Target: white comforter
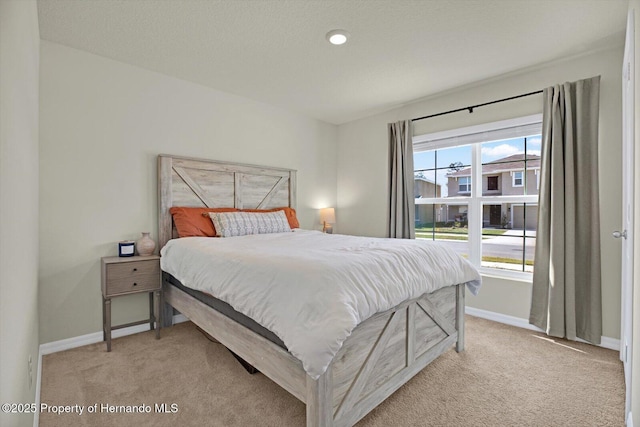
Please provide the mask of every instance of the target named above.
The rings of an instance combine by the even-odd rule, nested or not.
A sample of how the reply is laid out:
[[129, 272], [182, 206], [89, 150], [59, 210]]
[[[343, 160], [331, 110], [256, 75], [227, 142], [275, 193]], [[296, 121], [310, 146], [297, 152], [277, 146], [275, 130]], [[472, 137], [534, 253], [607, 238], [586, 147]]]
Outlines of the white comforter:
[[266, 234], [227, 238], [191, 237], [171, 240], [162, 250], [161, 267], [187, 286], [210, 294], [228, 303], [236, 310], [251, 318], [280, 337], [291, 353], [301, 361], [306, 372], [315, 379], [324, 372], [343, 343], [357, 325], [376, 313], [387, 310], [404, 301], [449, 285], [465, 283], [473, 294], [477, 293], [481, 280], [479, 273], [469, 262], [448, 248], [435, 242], [422, 240], [386, 239], [324, 234], [317, 231], [298, 230], [288, 233]]

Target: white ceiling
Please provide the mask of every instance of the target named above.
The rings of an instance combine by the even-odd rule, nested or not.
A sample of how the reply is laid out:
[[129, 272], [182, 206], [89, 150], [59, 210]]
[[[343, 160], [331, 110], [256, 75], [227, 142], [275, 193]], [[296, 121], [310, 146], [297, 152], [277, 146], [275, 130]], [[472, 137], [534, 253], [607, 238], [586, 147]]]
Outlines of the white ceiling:
[[[615, 43], [622, 43], [628, 0], [213, 0], [38, 0], [41, 38], [228, 92], [275, 105], [335, 124], [343, 123], [388, 109], [441, 91]], [[344, 46], [332, 46], [325, 41], [325, 33], [337, 27], [351, 32], [351, 40]]]

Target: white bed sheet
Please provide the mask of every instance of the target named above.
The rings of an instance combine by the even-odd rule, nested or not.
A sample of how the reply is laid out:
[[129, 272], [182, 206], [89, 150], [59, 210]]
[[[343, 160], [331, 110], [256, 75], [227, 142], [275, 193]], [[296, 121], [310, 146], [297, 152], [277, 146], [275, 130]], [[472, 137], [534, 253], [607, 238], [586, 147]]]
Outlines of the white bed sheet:
[[402, 302], [446, 286], [465, 283], [473, 294], [477, 294], [481, 281], [478, 271], [466, 260], [444, 245], [424, 240], [387, 239], [325, 234], [317, 231], [298, 230], [294, 232], [256, 235], [227, 238], [192, 237], [170, 240], [162, 250], [161, 267], [188, 287], [208, 293], [230, 304], [234, 309], [251, 318], [280, 337], [291, 353], [301, 361], [306, 372], [317, 379], [326, 369], [344, 341], [356, 326], [374, 314], [391, 308]]

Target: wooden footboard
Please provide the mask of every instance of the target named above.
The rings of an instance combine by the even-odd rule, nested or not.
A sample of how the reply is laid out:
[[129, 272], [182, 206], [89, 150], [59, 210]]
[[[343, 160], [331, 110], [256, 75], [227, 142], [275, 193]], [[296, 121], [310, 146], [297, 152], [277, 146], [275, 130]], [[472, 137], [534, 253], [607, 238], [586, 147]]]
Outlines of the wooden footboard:
[[326, 372], [315, 381], [304, 372], [301, 362], [283, 349], [176, 288], [168, 282], [164, 282], [164, 297], [166, 302], [184, 314], [191, 320], [231, 350], [246, 360], [271, 379], [307, 405], [307, 426], [350, 426], [354, 424], [435, 359], [455, 344], [457, 352], [464, 349], [464, 285], [447, 287], [413, 300], [407, 301], [385, 312], [375, 315], [358, 326], [347, 339]]
[[[332, 405], [325, 405], [324, 412], [316, 421], [310, 420], [308, 410], [308, 425], [324, 425], [347, 426], [353, 425], [436, 358], [457, 342], [460, 337], [456, 325], [462, 328], [463, 317], [457, 317], [457, 302], [463, 302], [464, 294], [463, 286], [444, 288], [411, 301], [401, 304], [393, 309], [370, 318], [356, 328], [335, 357], [330, 370], [318, 381], [328, 383], [319, 391], [325, 394], [317, 400], [330, 401]], [[462, 350], [461, 340], [458, 349]]]

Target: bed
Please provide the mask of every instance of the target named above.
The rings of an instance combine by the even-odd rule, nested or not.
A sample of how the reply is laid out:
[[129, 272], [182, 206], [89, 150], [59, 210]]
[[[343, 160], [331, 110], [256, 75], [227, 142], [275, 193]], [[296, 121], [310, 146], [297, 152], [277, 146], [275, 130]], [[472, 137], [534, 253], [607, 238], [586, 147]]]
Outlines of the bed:
[[[312, 366], [293, 345], [291, 350], [259, 330], [231, 316], [219, 307], [215, 308], [180, 284], [173, 275], [165, 272], [163, 276], [164, 326], [170, 326], [175, 309], [226, 347], [306, 404], [307, 426], [352, 426], [432, 361], [455, 345], [457, 352], [464, 350], [464, 311], [465, 283], [452, 284], [399, 302], [392, 307], [369, 316], [354, 327], [324, 365]], [[296, 170], [160, 155], [158, 166], [159, 246], [165, 249], [177, 246], [178, 241], [167, 244], [178, 236], [169, 209], [174, 206], [219, 208], [266, 209], [284, 206], [296, 208]], [[316, 240], [323, 237], [309, 232], [290, 233], [292, 239], [302, 238], [307, 234]], [[207, 243], [203, 238], [195, 238], [196, 246]], [[196, 259], [191, 254], [183, 259]], [[174, 265], [185, 265], [182, 260]]]

